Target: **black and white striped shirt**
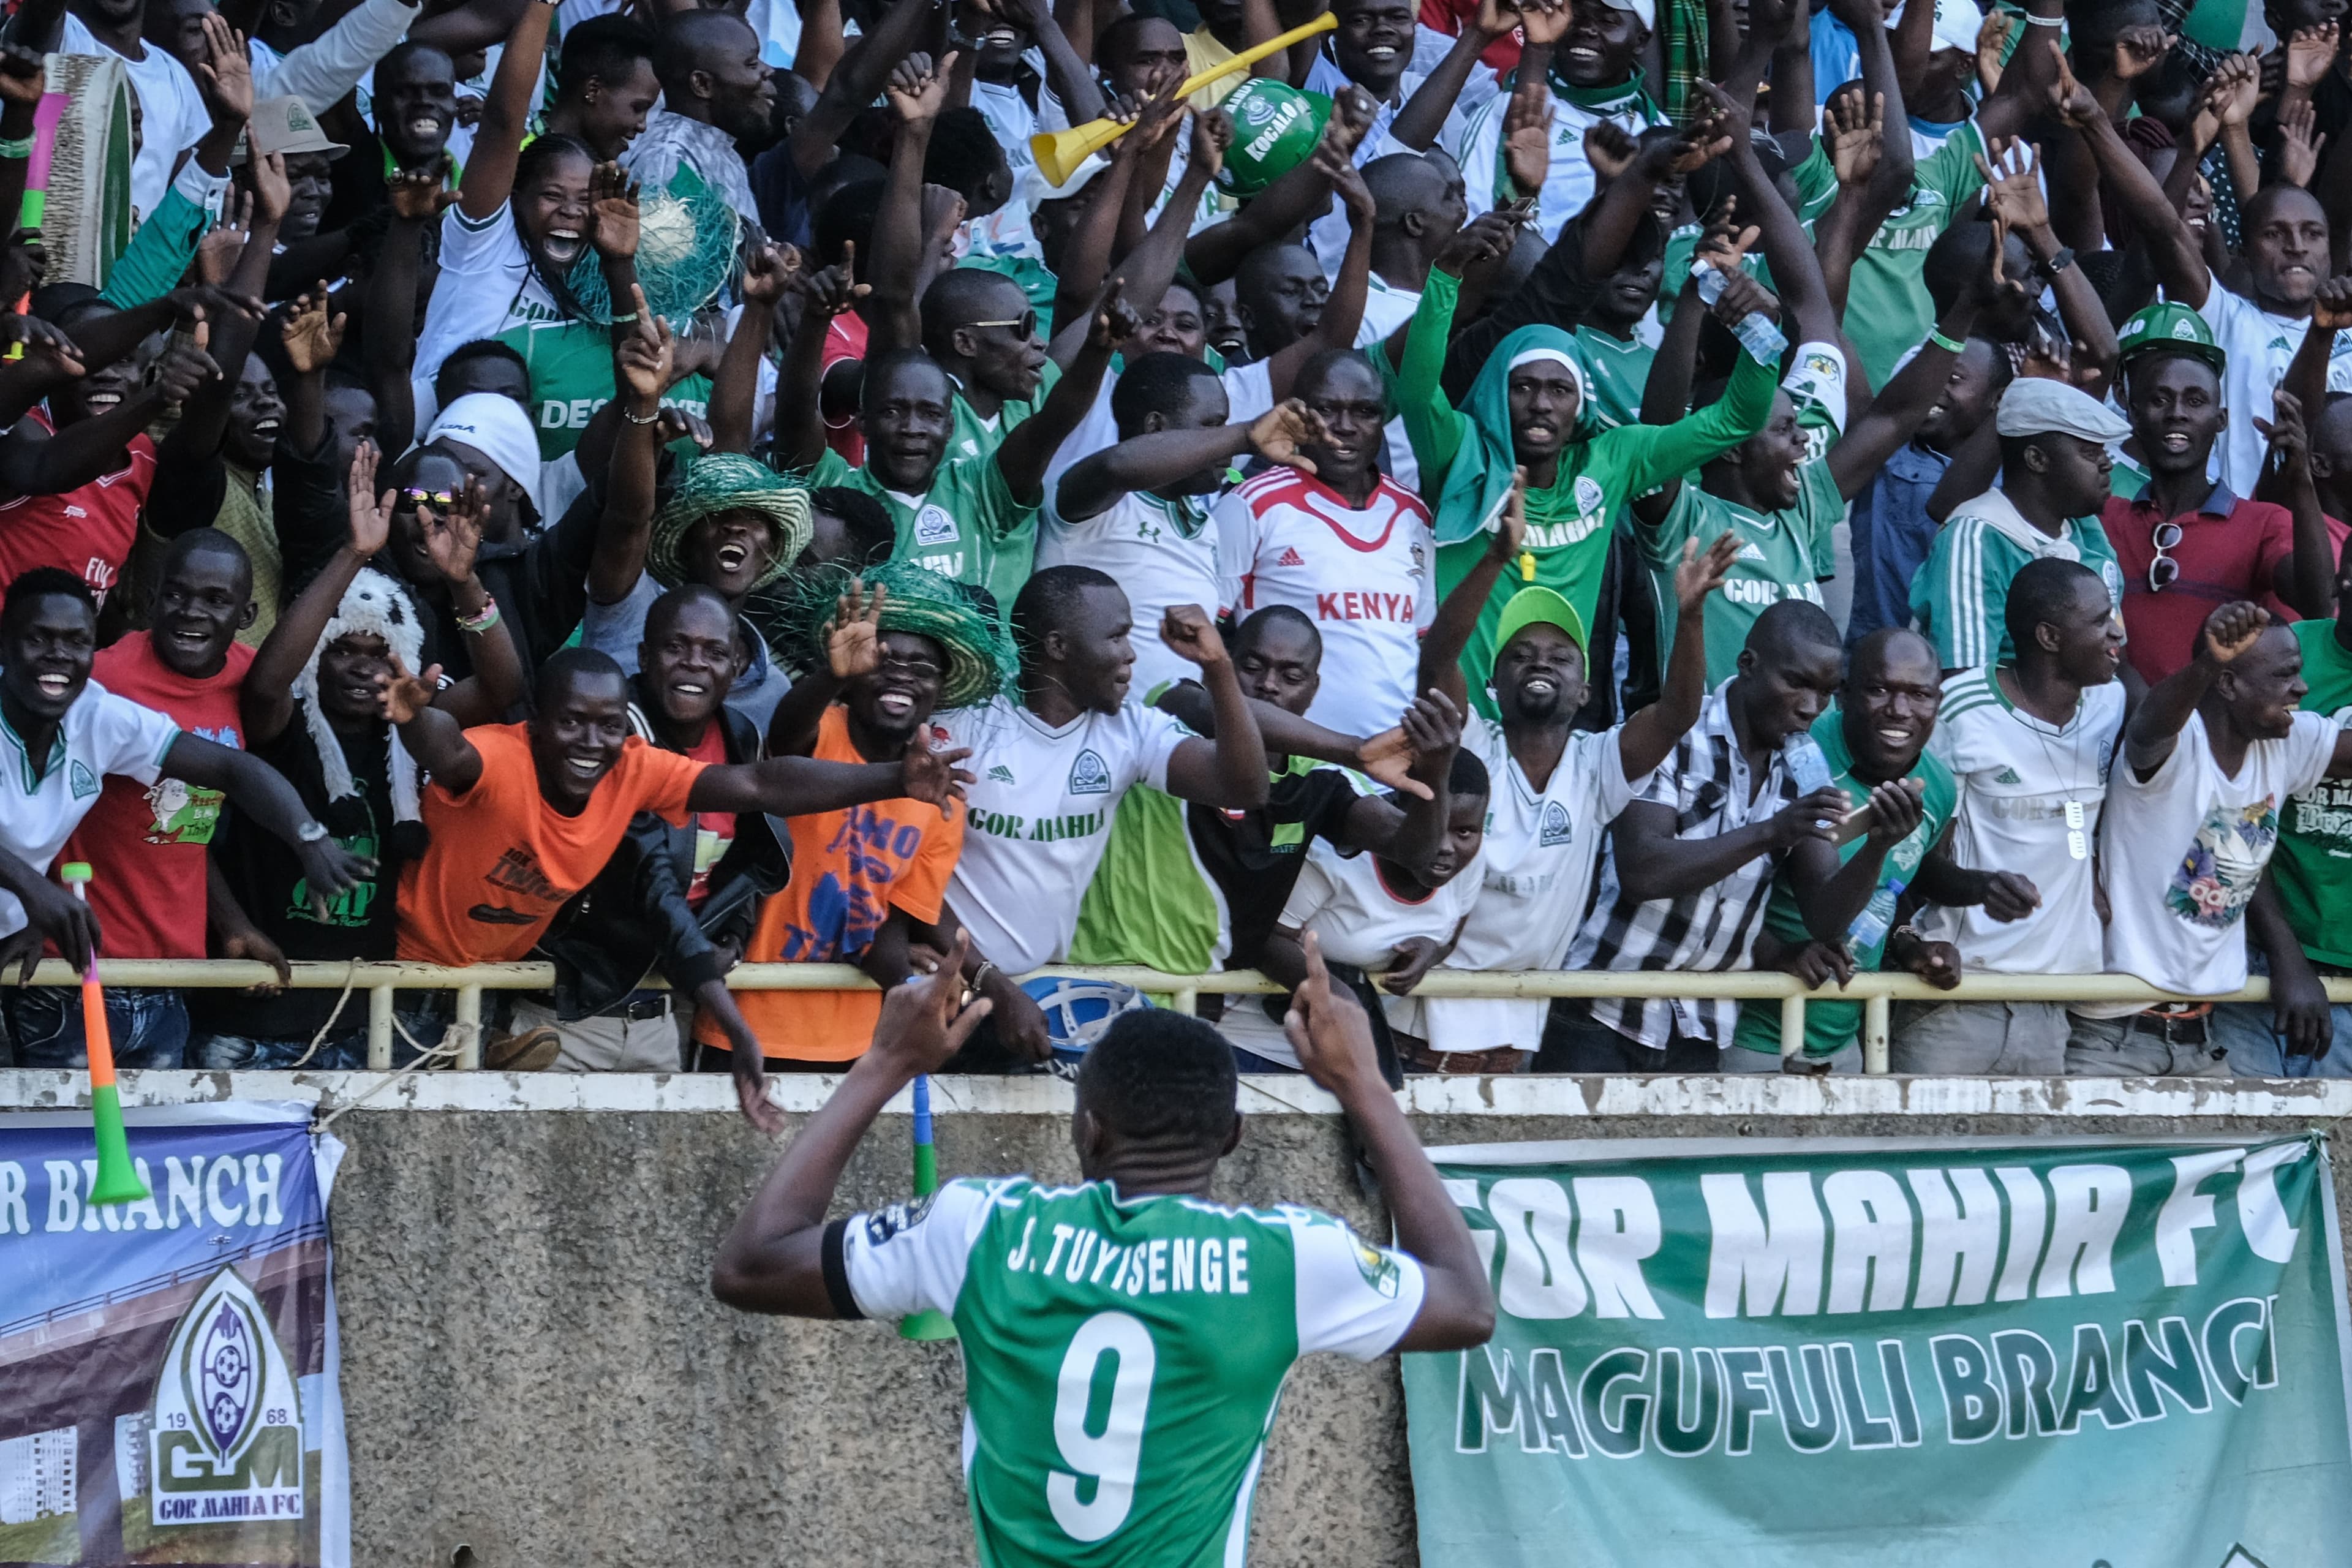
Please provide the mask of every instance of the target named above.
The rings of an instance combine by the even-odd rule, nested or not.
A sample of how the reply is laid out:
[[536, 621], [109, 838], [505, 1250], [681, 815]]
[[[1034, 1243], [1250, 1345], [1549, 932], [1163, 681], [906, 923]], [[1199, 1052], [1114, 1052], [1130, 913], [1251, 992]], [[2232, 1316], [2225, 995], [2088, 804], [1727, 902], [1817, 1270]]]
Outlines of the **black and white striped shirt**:
[[[1760, 854], [1711, 887], [1674, 899], [1636, 902], [1621, 894], [1613, 837], [1602, 865], [1597, 903], [1575, 940], [1566, 967], [1571, 970], [1643, 971], [1726, 971], [1749, 968], [1753, 944], [1780, 857]], [[1736, 741], [1726, 699], [1730, 682], [1708, 698], [1698, 722], [1634, 797], [1675, 809], [1677, 839], [1703, 839], [1731, 832], [1772, 816], [1800, 794], [1778, 753], [1751, 801], [1748, 769]], [[1738, 1009], [1738, 1001], [1722, 998], [1650, 1000], [1612, 998], [1586, 1003], [1592, 1019], [1648, 1047], [1664, 1051], [1673, 1033], [1711, 1038], [1719, 1047], [1729, 1045]]]

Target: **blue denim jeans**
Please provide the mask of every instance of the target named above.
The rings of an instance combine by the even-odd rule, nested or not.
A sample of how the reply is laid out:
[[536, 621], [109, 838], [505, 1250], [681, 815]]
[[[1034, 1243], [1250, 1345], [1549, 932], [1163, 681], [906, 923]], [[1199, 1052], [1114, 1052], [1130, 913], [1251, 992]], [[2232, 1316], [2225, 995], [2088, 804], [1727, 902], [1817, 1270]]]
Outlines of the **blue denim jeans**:
[[[2336, 1004], [2331, 1008], [2333, 1044], [2327, 1053], [2319, 1058], [2287, 1054], [2284, 1038], [2274, 1030], [2272, 1004], [2225, 1004], [2215, 1006], [2210, 1027], [2213, 1044], [2227, 1047], [2227, 1064], [2234, 1077], [2291, 1079], [2307, 1078], [2352, 1078], [2352, 1005]], [[2255, 949], [2248, 952], [2250, 973], [2267, 975], [2266, 955]]]
[[[183, 994], [176, 989], [110, 986], [105, 993], [108, 1028], [116, 1066], [126, 1069], [182, 1068], [190, 1029]], [[0, 1000], [15, 1046], [16, 1066], [26, 1068], [80, 1069], [88, 1066], [79, 988], [31, 987], [9, 991]]]

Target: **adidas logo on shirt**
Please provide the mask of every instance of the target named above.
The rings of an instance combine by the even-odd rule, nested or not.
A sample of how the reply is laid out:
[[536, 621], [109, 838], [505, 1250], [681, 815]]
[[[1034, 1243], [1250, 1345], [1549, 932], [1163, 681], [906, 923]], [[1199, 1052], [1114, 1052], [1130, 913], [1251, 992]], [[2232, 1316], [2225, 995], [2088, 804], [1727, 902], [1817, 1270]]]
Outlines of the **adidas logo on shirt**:
[[1286, 547], [1277, 560], [1277, 564], [1281, 566], [1293, 567], [1304, 566], [1306, 563], [1295, 547]]
[[998, 763], [988, 770], [987, 776], [991, 781], [1011, 784], [1016, 782], [1009, 767]]
[[2023, 781], [2012, 767], [2004, 766], [1996, 776], [1996, 782], [2004, 784], [2020, 784]]

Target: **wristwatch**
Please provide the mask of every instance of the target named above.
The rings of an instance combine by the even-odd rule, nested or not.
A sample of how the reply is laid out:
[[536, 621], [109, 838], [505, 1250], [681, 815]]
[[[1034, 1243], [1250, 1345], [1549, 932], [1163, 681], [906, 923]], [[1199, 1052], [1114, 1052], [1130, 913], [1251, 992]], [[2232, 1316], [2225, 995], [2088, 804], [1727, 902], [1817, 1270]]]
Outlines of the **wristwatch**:
[[2075, 263], [2076, 258], [2075, 253], [2072, 247], [2062, 245], [2048, 259], [2036, 264], [2036, 269], [2046, 279], [2054, 281], [2059, 275]]

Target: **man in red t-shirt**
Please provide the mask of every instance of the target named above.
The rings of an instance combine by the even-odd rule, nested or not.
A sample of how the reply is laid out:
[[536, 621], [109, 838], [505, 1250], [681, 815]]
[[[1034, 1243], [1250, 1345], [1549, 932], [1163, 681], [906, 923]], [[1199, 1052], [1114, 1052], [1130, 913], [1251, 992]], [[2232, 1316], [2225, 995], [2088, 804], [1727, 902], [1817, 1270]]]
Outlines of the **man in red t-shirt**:
[[[147, 358], [129, 350], [49, 392], [46, 411], [36, 409], [0, 438], [0, 589], [35, 566], [57, 566], [81, 577], [102, 605], [130, 553], [155, 471], [157, 450], [144, 428], [169, 406], [175, 406], [215, 374], [201, 321], [190, 321], [154, 361], [152, 381], [142, 385]], [[60, 310], [56, 324], [72, 332], [89, 321], [92, 344], [120, 337], [124, 323], [147, 333], [171, 319], [159, 304], [136, 312]]]
[[[2335, 563], [2298, 421], [2279, 409], [2229, 411], [2222, 405], [2224, 353], [2193, 310], [2159, 304], [2142, 311], [2125, 326], [2120, 367], [2136, 445], [2151, 476], [2139, 500], [2106, 501], [2101, 520], [2124, 578], [2123, 618], [2129, 639], [2126, 650], [2137, 672], [2152, 686], [2190, 662], [2205, 619], [2222, 604], [2275, 595], [2301, 615], [2326, 615], [2331, 607]], [[2283, 459], [2291, 507], [2243, 499], [2207, 479], [2209, 458], [2230, 419], [2257, 416], [2277, 426], [2272, 461]]]
[[[149, 784], [111, 774], [62, 852], [64, 861], [87, 861], [100, 871], [87, 891], [110, 958], [202, 959], [206, 955], [207, 851], [225, 798], [221, 791], [192, 784], [166, 774]], [[254, 651], [235, 642], [236, 634], [254, 619], [249, 561], [235, 539], [207, 527], [174, 539], [165, 556], [148, 632], [133, 632], [96, 654], [91, 679], [109, 691], [169, 716], [184, 733], [242, 751], [238, 695]], [[189, 1026], [183, 998], [176, 989], [109, 986], [107, 999], [117, 1046], [178, 1051]], [[75, 994], [60, 992], [63, 1006]]]

